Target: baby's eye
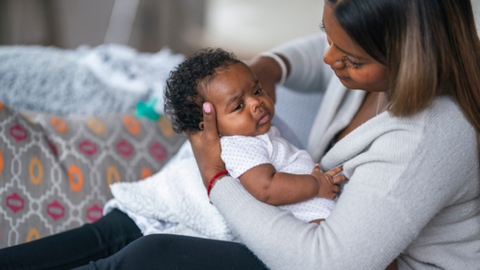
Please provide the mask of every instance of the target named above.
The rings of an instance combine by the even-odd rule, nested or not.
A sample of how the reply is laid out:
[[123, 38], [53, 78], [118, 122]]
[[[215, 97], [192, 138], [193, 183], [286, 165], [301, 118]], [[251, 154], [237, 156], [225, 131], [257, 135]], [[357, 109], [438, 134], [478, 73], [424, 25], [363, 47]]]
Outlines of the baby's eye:
[[236, 111], [242, 108], [243, 106], [243, 104], [240, 104], [236, 106], [233, 111]]
[[261, 94], [260, 93], [264, 90], [261, 88], [257, 90], [254, 94], [255, 95]]

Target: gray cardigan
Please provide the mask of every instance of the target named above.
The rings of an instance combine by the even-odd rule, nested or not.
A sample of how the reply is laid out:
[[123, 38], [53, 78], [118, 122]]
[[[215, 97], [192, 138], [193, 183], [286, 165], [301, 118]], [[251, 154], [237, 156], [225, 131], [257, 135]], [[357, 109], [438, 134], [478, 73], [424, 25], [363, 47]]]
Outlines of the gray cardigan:
[[465, 118], [451, 97], [438, 97], [429, 108], [412, 117], [398, 118], [384, 112], [357, 128], [339, 142], [325, 155], [325, 149], [335, 134], [348, 124], [358, 109], [364, 96], [363, 91], [345, 89], [320, 58], [327, 46], [324, 35], [319, 34], [298, 40], [274, 49], [288, 58], [292, 66], [291, 74], [287, 82], [288, 86], [299, 91], [326, 91], [310, 136], [308, 149], [315, 160], [320, 160], [324, 171], [344, 163], [344, 173], [349, 179], [331, 215], [319, 225], [305, 223], [296, 219], [289, 213], [255, 200], [240, 184], [230, 177], [223, 177], [212, 190], [211, 200], [246, 245], [271, 269], [384, 269], [393, 259], [398, 258], [399, 269], [478, 269], [480, 265], [480, 184], [478, 151], [475, 131]]

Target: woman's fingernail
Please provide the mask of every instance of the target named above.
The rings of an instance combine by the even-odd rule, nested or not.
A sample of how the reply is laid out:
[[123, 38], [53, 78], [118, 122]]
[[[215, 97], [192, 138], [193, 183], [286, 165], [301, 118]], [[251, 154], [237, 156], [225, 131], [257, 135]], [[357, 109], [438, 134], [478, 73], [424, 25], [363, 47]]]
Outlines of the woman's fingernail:
[[204, 111], [207, 113], [210, 113], [211, 111], [211, 109], [210, 104], [203, 104]]

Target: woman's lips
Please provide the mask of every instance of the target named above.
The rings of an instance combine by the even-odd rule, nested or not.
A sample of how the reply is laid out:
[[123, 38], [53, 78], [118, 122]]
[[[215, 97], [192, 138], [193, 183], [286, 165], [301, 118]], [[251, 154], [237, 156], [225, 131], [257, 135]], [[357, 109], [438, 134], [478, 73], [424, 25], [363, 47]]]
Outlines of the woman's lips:
[[266, 114], [260, 118], [259, 123], [258, 121], [259, 125], [260, 125], [264, 124], [268, 122], [270, 117], [268, 113]]
[[343, 76], [339, 75], [335, 70], [334, 72], [335, 74], [339, 79], [343, 80], [347, 80], [350, 78]]

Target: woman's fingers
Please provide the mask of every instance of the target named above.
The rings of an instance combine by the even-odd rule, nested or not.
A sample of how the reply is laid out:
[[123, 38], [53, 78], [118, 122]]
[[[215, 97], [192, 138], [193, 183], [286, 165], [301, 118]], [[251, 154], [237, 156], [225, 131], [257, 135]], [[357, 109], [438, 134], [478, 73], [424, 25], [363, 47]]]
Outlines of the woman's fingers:
[[259, 55], [250, 60], [248, 64], [251, 69], [255, 74], [261, 85], [263, 90], [265, 91], [275, 104], [276, 99], [275, 88], [276, 83], [281, 77], [281, 70], [280, 66], [276, 62], [276, 61], [268, 57], [263, 57]]
[[187, 139], [189, 140], [192, 145], [197, 145], [199, 141], [201, 141], [202, 132], [197, 132], [193, 133], [189, 132], [186, 132]]
[[202, 138], [203, 140], [203, 131], [200, 131], [196, 132], [186, 132], [187, 137], [191, 145], [197, 164], [200, 170], [200, 172], [202, 172], [204, 165], [203, 152], [203, 150], [204, 152]]
[[206, 181], [204, 173], [205, 165], [204, 150], [203, 137], [203, 131], [199, 131], [197, 132], [186, 132], [187, 137], [191, 145], [194, 155], [197, 164], [204, 183]]

